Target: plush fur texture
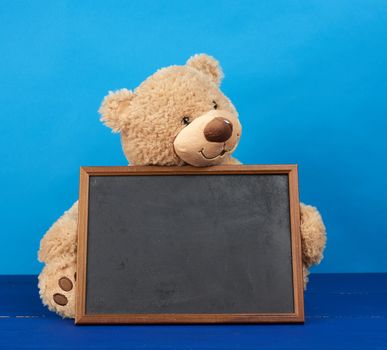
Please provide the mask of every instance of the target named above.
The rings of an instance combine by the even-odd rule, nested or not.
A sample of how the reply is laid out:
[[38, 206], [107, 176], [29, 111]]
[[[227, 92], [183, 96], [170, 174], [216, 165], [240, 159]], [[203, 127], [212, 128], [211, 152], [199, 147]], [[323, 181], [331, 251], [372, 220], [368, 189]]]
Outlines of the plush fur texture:
[[[73, 318], [75, 314], [75, 294], [76, 250], [78, 211], [78, 202], [75, 202], [71, 208], [63, 214], [63, 216], [57, 220], [47, 232], [41, 241], [38, 256], [39, 260], [46, 264], [39, 276], [39, 280], [38, 284], [40, 296], [44, 304], [52, 311], [54, 311], [63, 316]], [[63, 290], [59, 282], [62, 277], [68, 278], [72, 283], [74, 287], [70, 290]], [[64, 296], [63, 300], [68, 302], [64, 305], [60, 305], [55, 302], [55, 298], [59, 296]]]
[[[104, 100], [100, 109], [101, 120], [115, 132], [120, 132], [124, 152], [130, 164], [145, 165], [182, 165], [186, 163], [196, 166], [208, 166], [222, 163], [231, 153], [235, 148], [241, 135], [241, 128], [236, 110], [229, 99], [219, 89], [219, 84], [223, 74], [217, 61], [206, 55], [194, 55], [185, 66], [173, 66], [161, 69], [147, 79], [133, 92], [125, 89], [110, 93]], [[207, 120], [216, 117], [225, 118], [233, 124], [233, 130], [232, 137], [226, 141], [226, 145], [219, 143], [209, 142], [203, 139], [203, 128]], [[221, 153], [224, 148], [229, 151], [217, 158], [209, 160], [197, 154], [203, 149], [208, 158], [212, 158]], [[184, 136], [176, 137], [184, 128]]]
[[[202, 54], [193, 56], [182, 66], [173, 66], [161, 69], [147, 79], [134, 91], [124, 89], [109, 93], [104, 99], [100, 108], [101, 120], [115, 132], [120, 132], [123, 150], [129, 163], [135, 165], [178, 165], [209, 166], [219, 164], [240, 164], [232, 155], [239, 142], [242, 130], [236, 110], [229, 99], [222, 93], [219, 87], [223, 74], [218, 62], [210, 56]], [[44, 304], [62, 316], [73, 318], [75, 314], [76, 252], [76, 238], [78, 214], [77, 201], [48, 231], [42, 239], [38, 256], [40, 261], [46, 264], [39, 276], [40, 295]], [[301, 224], [302, 246], [305, 286], [307, 281], [308, 268], [321, 261], [326, 238], [324, 225], [316, 207], [301, 205]]]

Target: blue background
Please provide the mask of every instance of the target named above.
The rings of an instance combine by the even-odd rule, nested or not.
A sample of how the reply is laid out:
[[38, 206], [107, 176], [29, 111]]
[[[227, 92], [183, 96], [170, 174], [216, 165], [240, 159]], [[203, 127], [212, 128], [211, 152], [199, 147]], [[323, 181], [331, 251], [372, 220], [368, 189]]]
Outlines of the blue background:
[[329, 237], [325, 260], [314, 272], [387, 272], [386, 196], [387, 150], [387, 3], [383, 1], [170, 1], [166, 2], [150, 1], [1, 1], [0, 5], [0, 106], [1, 128], [0, 142], [1, 222], [0, 273], [39, 273], [41, 266], [36, 259], [40, 238], [49, 227], [77, 198], [80, 165], [126, 165], [119, 139], [98, 121], [97, 109], [107, 90], [125, 87], [134, 88], [158, 68], [174, 64], [182, 64], [194, 53], [207, 52], [220, 60], [226, 75], [222, 88], [238, 108], [245, 133], [235, 155], [244, 163], [299, 163], [301, 200], [319, 207], [324, 217]]

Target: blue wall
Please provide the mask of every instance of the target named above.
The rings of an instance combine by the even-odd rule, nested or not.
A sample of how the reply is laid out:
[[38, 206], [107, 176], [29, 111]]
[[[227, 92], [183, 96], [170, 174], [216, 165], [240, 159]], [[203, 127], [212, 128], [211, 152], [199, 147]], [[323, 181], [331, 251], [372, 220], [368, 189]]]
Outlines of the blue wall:
[[0, 273], [37, 273], [41, 267], [36, 258], [39, 241], [45, 231], [77, 197], [79, 165], [125, 165], [126, 161], [121, 151], [119, 138], [98, 122], [97, 108], [108, 90], [124, 87], [133, 88], [158, 68], [172, 64], [183, 64], [190, 55], [200, 52], [210, 53], [220, 60], [226, 75], [222, 88], [239, 110], [245, 133], [236, 155], [243, 163], [298, 163], [300, 167], [300, 188], [302, 201], [318, 206], [324, 216], [329, 235], [325, 261], [313, 271], [332, 272], [387, 271], [386, 189], [387, 73], [387, 3], [383, 1], [197, 1], [26, 1], [2, 1], [0, 5], [0, 96], [1, 222]]

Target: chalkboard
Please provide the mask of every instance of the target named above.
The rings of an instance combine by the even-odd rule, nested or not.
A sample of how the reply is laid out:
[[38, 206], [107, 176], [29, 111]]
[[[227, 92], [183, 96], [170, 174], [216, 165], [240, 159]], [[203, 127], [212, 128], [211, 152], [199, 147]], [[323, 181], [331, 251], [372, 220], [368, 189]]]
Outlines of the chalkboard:
[[79, 218], [76, 323], [168, 323], [303, 322], [303, 296], [299, 228], [299, 208], [297, 182], [297, 167], [293, 165], [267, 166], [220, 166], [208, 168], [172, 167], [81, 167]]

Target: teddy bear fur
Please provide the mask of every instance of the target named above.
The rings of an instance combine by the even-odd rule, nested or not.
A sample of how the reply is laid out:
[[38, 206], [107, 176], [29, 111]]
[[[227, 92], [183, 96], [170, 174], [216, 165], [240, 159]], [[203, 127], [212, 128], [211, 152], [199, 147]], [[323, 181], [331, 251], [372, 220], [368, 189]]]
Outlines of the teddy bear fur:
[[[134, 91], [124, 89], [109, 93], [104, 99], [100, 108], [101, 120], [115, 132], [120, 133], [123, 150], [130, 165], [159, 165], [168, 166], [179, 165], [208, 166], [222, 164], [240, 164], [232, 155], [240, 139], [242, 130], [236, 109], [231, 102], [219, 89], [223, 74], [218, 62], [211, 56], [202, 54], [191, 57], [185, 65], [168, 67], [161, 69], [147, 79]], [[51, 226], [41, 241], [38, 257], [45, 265], [39, 276], [39, 290], [42, 301], [51, 310], [65, 317], [75, 318], [76, 249], [78, 213], [78, 201]], [[301, 204], [301, 233], [304, 280], [306, 286], [309, 268], [322, 260], [326, 239], [325, 229], [321, 216], [315, 207]]]

